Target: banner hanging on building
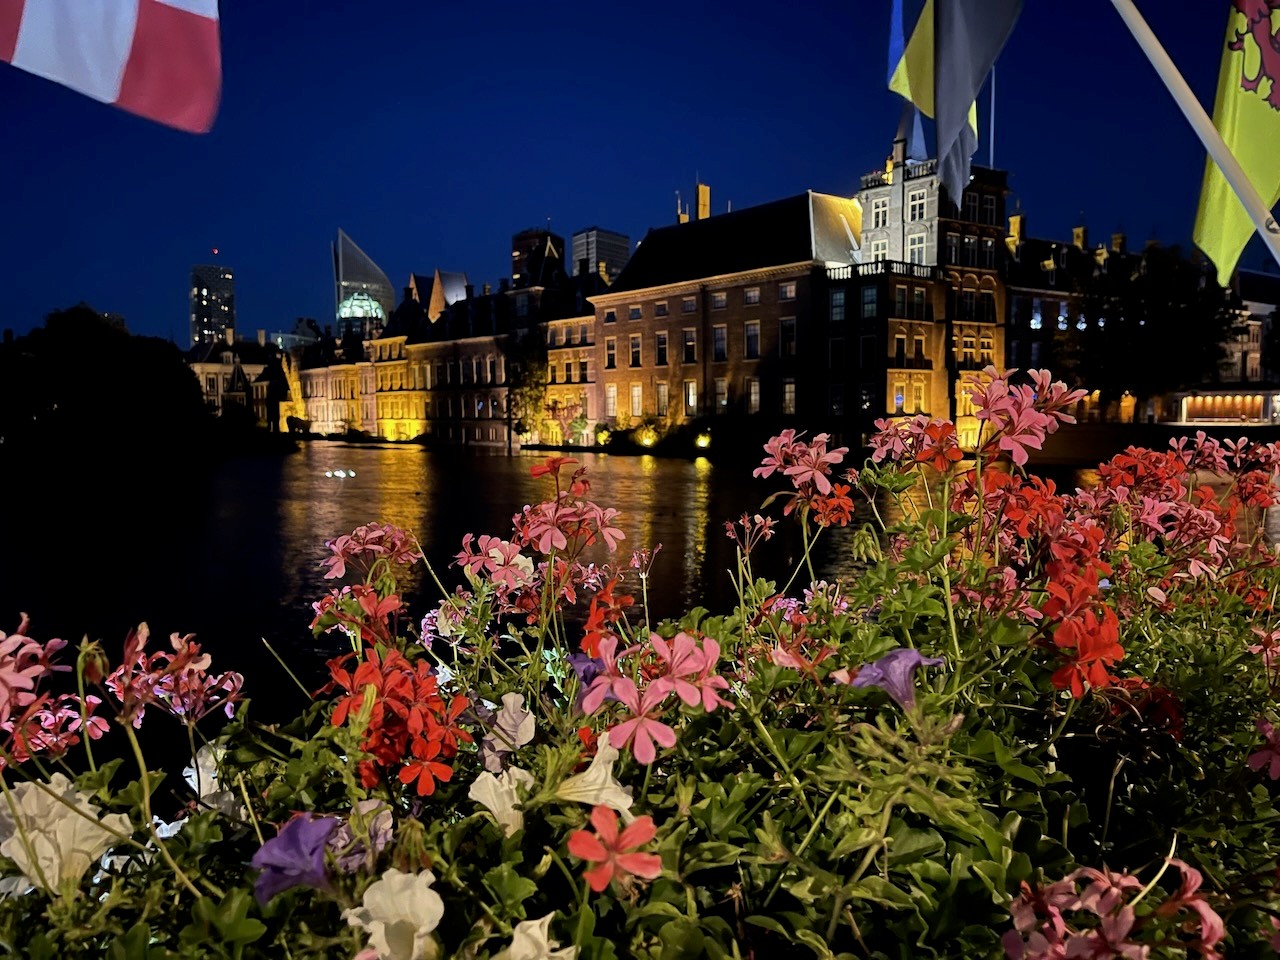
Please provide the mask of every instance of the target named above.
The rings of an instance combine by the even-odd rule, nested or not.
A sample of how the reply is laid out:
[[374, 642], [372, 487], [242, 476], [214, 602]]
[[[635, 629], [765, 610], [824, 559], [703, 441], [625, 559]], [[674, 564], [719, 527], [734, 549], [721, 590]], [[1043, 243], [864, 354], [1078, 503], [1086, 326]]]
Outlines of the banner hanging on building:
[[184, 131], [207, 133], [216, 115], [221, 85], [221, 65], [217, 0], [0, 0], [0, 60], [68, 87], [94, 99]]

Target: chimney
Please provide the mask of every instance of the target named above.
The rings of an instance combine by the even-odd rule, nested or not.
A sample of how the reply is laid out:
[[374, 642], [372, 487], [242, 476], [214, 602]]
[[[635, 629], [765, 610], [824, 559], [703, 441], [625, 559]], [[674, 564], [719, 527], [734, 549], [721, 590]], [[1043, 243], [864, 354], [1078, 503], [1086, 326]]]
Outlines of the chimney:
[[696, 186], [697, 194], [697, 219], [700, 220], [708, 219], [711, 215], [710, 186], [699, 182]]
[[1087, 228], [1084, 226], [1078, 226], [1073, 228], [1073, 245], [1080, 250], [1087, 250], [1088, 246], [1087, 235]]
[[229, 327], [224, 330], [225, 341], [229, 345], [234, 345], [235, 341], [235, 331], [233, 327]]
[[487, 282], [482, 285], [482, 294], [485, 296], [489, 296], [492, 292], [492, 288], [490, 283]]
[[1124, 254], [1126, 249], [1126, 237], [1123, 232], [1113, 233], [1111, 240], [1111, 251], [1117, 253]]
[[266, 329], [257, 329], [257, 342], [260, 347], [264, 347], [266, 344]]

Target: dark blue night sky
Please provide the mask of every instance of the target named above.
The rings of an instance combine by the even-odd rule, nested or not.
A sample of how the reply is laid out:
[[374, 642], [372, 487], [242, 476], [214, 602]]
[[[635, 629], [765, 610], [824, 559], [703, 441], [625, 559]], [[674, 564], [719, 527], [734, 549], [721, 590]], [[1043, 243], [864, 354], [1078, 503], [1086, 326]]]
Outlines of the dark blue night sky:
[[[860, 175], [884, 164], [901, 105], [885, 88], [889, 0], [778, 4], [651, 0], [643, 4], [488, 2], [222, 0], [225, 94], [213, 133], [200, 137], [170, 131], [0, 65], [0, 168], [4, 175], [4, 230], [0, 231], [0, 325], [24, 333], [50, 310], [82, 301], [124, 315], [133, 331], [187, 340], [187, 270], [217, 247], [236, 274], [240, 330], [288, 328], [300, 314], [328, 320], [333, 304], [329, 241], [341, 226], [402, 286], [410, 271], [462, 270], [478, 285], [508, 272], [510, 234], [546, 222], [564, 236], [592, 223], [641, 238], [648, 227], [673, 221], [676, 189], [690, 200], [695, 175], [710, 183], [716, 212], [813, 189], [851, 195]], [[1066, 237], [1083, 212], [1094, 242], [1124, 228], [1132, 241], [1187, 242], [1198, 196], [1204, 151], [1107, 0], [1030, 1], [998, 67], [996, 164], [1007, 169], [1033, 235]], [[1224, 0], [1146, 0], [1139, 4], [1203, 101], [1211, 105], [1228, 5]], [[986, 160], [986, 102], [979, 160]], [[1262, 263], [1251, 246], [1246, 265]]]

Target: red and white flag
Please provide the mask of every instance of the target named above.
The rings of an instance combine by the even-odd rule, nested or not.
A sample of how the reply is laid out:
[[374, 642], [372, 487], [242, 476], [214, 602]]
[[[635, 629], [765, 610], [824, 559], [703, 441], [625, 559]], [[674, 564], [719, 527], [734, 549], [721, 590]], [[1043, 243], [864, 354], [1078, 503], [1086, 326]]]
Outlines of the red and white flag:
[[217, 0], [0, 0], [0, 60], [141, 116], [190, 132], [208, 132], [217, 112], [221, 81], [218, 11]]

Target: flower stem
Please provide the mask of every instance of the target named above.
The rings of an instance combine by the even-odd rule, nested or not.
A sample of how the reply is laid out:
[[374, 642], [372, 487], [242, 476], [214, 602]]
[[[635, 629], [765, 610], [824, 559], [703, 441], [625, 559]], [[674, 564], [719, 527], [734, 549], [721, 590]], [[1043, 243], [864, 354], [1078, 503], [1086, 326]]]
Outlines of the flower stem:
[[139, 768], [142, 790], [143, 810], [147, 828], [162, 858], [173, 871], [177, 879], [198, 899], [203, 899], [204, 895], [191, 881], [187, 875], [173, 859], [164, 842], [159, 836], [154, 826], [151, 807], [151, 787], [150, 778], [139, 742], [130, 724], [124, 723], [123, 728], [130, 743], [134, 756]]
[[293, 672], [283, 658], [274, 650], [269, 642], [263, 637], [261, 639], [264, 645], [298, 687], [309, 700], [315, 700], [312, 695]]

